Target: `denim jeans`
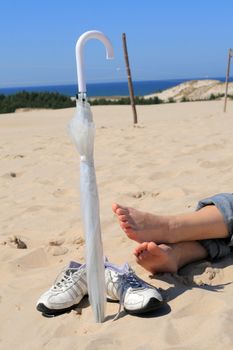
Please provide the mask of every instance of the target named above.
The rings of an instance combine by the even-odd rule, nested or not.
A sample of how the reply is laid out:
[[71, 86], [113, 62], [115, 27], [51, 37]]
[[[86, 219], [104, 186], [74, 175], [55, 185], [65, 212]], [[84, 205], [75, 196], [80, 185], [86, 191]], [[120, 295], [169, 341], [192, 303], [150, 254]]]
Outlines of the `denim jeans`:
[[208, 253], [208, 257], [212, 260], [224, 257], [230, 254], [231, 250], [231, 246], [233, 246], [233, 194], [229, 193], [221, 193], [202, 200], [198, 202], [197, 211], [204, 207], [208, 205], [215, 205], [220, 211], [228, 228], [228, 232], [229, 236], [225, 239], [212, 239], [200, 240], [199, 243], [206, 249]]

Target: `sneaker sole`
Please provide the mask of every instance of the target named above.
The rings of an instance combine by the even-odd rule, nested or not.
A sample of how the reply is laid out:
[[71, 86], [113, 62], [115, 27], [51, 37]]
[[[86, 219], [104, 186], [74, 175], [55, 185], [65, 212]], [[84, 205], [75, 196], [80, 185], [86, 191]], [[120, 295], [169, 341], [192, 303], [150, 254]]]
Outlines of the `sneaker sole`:
[[134, 310], [130, 310], [125, 308], [123, 309], [129, 314], [134, 315], [145, 314], [156, 310], [164, 305], [164, 301], [159, 301], [159, 300], [155, 298], [151, 298], [147, 304], [142, 308]]
[[41, 312], [44, 317], [55, 317], [61, 315], [65, 313], [68, 313], [74, 309], [79, 304], [75, 304], [67, 308], [59, 309], [50, 309], [46, 307], [43, 303], [39, 303], [36, 307], [36, 309], [40, 312]]

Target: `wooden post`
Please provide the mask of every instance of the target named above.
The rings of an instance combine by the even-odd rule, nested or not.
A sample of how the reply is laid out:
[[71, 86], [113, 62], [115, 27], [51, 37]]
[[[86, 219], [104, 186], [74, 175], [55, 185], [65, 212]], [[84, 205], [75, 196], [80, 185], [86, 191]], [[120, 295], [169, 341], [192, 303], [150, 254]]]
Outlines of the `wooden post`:
[[134, 124], [137, 124], [138, 120], [137, 119], [137, 114], [135, 105], [134, 94], [133, 86], [131, 76], [130, 66], [129, 63], [127, 47], [126, 38], [126, 34], [124, 33], [123, 32], [122, 37], [123, 45], [125, 62], [126, 66], [127, 75], [128, 79], [128, 84], [130, 96], [131, 105], [132, 107], [134, 120]]
[[226, 87], [225, 91], [224, 106], [224, 112], [226, 112], [227, 99], [228, 89], [229, 76], [230, 70], [230, 64], [232, 51], [230, 48], [228, 51], [228, 61], [226, 75]]

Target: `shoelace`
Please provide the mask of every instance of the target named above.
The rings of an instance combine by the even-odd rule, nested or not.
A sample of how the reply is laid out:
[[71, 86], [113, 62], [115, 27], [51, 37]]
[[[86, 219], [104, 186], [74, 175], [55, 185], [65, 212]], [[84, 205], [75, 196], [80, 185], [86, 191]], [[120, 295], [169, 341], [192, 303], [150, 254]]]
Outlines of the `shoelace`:
[[79, 276], [80, 274], [82, 269], [78, 268], [70, 268], [66, 269], [66, 268], [62, 270], [57, 277], [54, 284], [52, 288], [52, 290], [57, 291], [57, 289], [61, 289], [63, 290], [69, 285], [72, 283], [73, 283], [73, 275], [75, 272], [79, 272]]
[[120, 295], [119, 300], [119, 308], [117, 313], [113, 320], [113, 321], [117, 320], [121, 311], [124, 300], [125, 295], [129, 287], [130, 288], [139, 288], [143, 286], [142, 281], [139, 280], [135, 275], [133, 270], [130, 270], [129, 272], [122, 274], [119, 275], [119, 282], [120, 286], [119, 293]]

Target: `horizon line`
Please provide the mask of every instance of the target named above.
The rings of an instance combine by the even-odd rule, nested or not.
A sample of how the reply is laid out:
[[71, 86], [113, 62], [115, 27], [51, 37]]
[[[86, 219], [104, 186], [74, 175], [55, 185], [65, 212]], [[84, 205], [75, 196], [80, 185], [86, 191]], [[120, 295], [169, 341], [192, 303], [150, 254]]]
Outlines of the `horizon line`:
[[[0, 86], [0, 90], [10, 89], [27, 88], [33, 88], [48, 87], [77, 85], [78, 88], [78, 84], [75, 82], [64, 83], [60, 82], [62, 83], [55, 83], [34, 85], [28, 84], [30, 85], [18, 85], [4, 86], [6, 87]], [[133, 83], [136, 82], [142, 82], [163, 81], [167, 81], [184, 80], [188, 81], [189, 80], [212, 80], [225, 79], [224, 75], [221, 77], [207, 76], [205, 77], [186, 78], [158, 79], [133, 79]], [[116, 81], [112, 80], [113, 81], [109, 81], [87, 82], [87, 85], [103, 84], [116, 83], [127, 83], [127, 80], [120, 80]], [[233, 75], [232, 77], [229, 77], [229, 80], [233, 79]]]

